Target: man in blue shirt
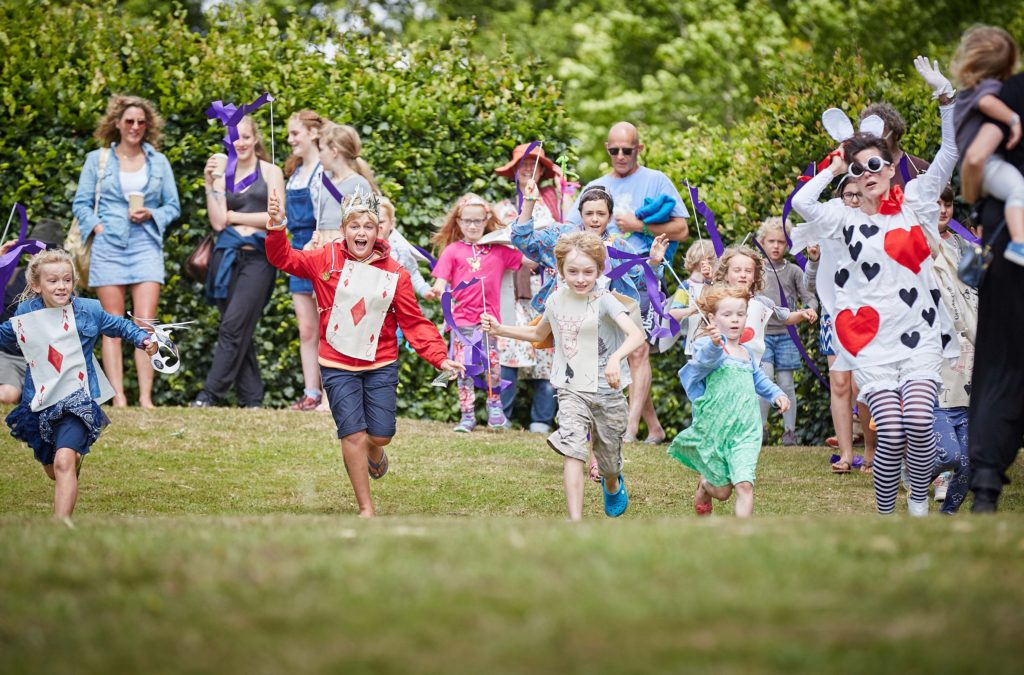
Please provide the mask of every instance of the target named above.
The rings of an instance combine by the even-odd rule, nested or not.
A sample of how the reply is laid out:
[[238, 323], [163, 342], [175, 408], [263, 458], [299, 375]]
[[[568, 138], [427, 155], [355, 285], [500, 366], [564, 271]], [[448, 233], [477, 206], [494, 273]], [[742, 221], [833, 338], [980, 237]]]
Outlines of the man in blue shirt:
[[[610, 173], [589, 183], [580, 194], [591, 186], [601, 186], [612, 195], [614, 202], [614, 216], [607, 229], [617, 248], [637, 254], [647, 254], [655, 237], [665, 233], [672, 242], [666, 251], [665, 262], [670, 264], [679, 243], [688, 237], [687, 211], [677, 189], [664, 173], [639, 165], [639, 156], [644, 148], [635, 125], [626, 122], [618, 122], [610, 128], [605, 146], [610, 158], [612, 169]], [[633, 378], [629, 394], [629, 418], [626, 434], [626, 441], [634, 441], [642, 415], [648, 426], [648, 443], [664, 443], [665, 435], [650, 397], [651, 371], [649, 359], [650, 346], [646, 342], [642, 347], [633, 352], [628, 359]], [[676, 202], [667, 223], [647, 225], [634, 214], [642, 206], [646, 198], [655, 198], [665, 194]], [[574, 207], [567, 216], [568, 221], [582, 226], [578, 196]], [[645, 326], [650, 308], [646, 289], [641, 287], [641, 308], [645, 316]]]

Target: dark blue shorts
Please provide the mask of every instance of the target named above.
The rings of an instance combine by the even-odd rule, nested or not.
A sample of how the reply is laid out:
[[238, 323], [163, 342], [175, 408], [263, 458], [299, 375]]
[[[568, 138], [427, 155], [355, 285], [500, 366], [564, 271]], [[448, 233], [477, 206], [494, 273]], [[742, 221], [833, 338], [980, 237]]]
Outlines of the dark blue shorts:
[[799, 370], [802, 364], [800, 354], [795, 344], [788, 333], [778, 335], [765, 335], [765, 350], [760, 363], [773, 365], [775, 370]]
[[[312, 281], [304, 278], [289, 275], [288, 279], [289, 293], [312, 294], [314, 291]], [[314, 230], [310, 229], [299, 229], [292, 232], [292, 239], [291, 244], [294, 249], [301, 250], [312, 238]]]
[[90, 451], [88, 445], [89, 431], [85, 424], [77, 417], [68, 414], [56, 425], [53, 444], [55, 449], [70, 448], [81, 454], [86, 454]]
[[398, 366], [396, 362], [377, 369], [362, 371], [349, 371], [321, 366], [321, 378], [336, 425], [338, 439], [364, 430], [370, 435], [389, 438], [394, 436], [396, 429]]

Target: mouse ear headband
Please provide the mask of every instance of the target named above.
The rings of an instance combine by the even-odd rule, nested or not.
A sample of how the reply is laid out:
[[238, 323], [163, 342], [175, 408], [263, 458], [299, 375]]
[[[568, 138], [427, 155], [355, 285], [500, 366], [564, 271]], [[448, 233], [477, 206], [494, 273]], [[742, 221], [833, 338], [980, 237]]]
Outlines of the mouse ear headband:
[[[841, 110], [837, 108], [830, 108], [822, 113], [822, 123], [829, 136], [838, 142], [842, 143], [854, 135], [853, 125], [847, 115]], [[870, 134], [882, 139], [884, 128], [884, 121], [877, 115], [872, 114], [864, 118], [860, 123], [859, 129], [860, 133]]]

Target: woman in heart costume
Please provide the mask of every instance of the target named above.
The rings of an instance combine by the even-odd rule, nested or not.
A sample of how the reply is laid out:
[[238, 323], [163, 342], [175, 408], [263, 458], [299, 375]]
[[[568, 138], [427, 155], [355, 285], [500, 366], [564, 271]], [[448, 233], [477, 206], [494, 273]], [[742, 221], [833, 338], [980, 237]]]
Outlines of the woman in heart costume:
[[[926, 515], [936, 444], [932, 430], [937, 389], [941, 386], [943, 360], [960, 355], [952, 320], [941, 299], [928, 243], [939, 245], [937, 199], [949, 180], [957, 159], [952, 120], [953, 103], [941, 100], [942, 144], [929, 170], [907, 184], [905, 193], [892, 182], [895, 171], [890, 153], [880, 133], [864, 129], [847, 140], [831, 156], [831, 164], [802, 187], [793, 198], [793, 208], [808, 222], [792, 231], [793, 251], [822, 242], [836, 259], [832, 280], [818, 278], [818, 286], [831, 281], [835, 290], [834, 327], [840, 348], [836, 367], [852, 370], [862, 398], [866, 400], [877, 426], [878, 442], [874, 468], [874, 482], [877, 512], [887, 514], [894, 512], [904, 446], [911, 480], [908, 508], [912, 515]], [[819, 195], [835, 179], [845, 175], [861, 187], [863, 195], [858, 208], [844, 205], [840, 198], [819, 204]]]
[[281, 221], [281, 199], [274, 193], [268, 201], [267, 256], [271, 264], [289, 274], [312, 282], [320, 319], [319, 362], [322, 380], [341, 443], [344, 463], [354, 490], [361, 518], [376, 515], [368, 478], [379, 479], [388, 471], [388, 458], [383, 449], [395, 436], [398, 376], [398, 344], [396, 332], [399, 327], [416, 352], [436, 368], [464, 373], [464, 366], [447, 359], [447, 346], [434, 325], [421, 312], [408, 272], [390, 256], [389, 243], [379, 238], [379, 197], [357, 192], [343, 200], [342, 238], [314, 251], [292, 249], [286, 233], [286, 223]]

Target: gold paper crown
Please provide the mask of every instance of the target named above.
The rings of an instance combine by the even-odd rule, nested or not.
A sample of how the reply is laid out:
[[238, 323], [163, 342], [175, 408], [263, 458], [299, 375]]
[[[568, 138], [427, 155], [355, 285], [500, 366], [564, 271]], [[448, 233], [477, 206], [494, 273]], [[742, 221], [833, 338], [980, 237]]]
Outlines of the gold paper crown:
[[342, 205], [342, 218], [343, 222], [353, 213], [366, 212], [370, 213], [373, 217], [379, 221], [380, 200], [377, 194], [363, 192], [358, 188], [354, 193], [345, 198]]

